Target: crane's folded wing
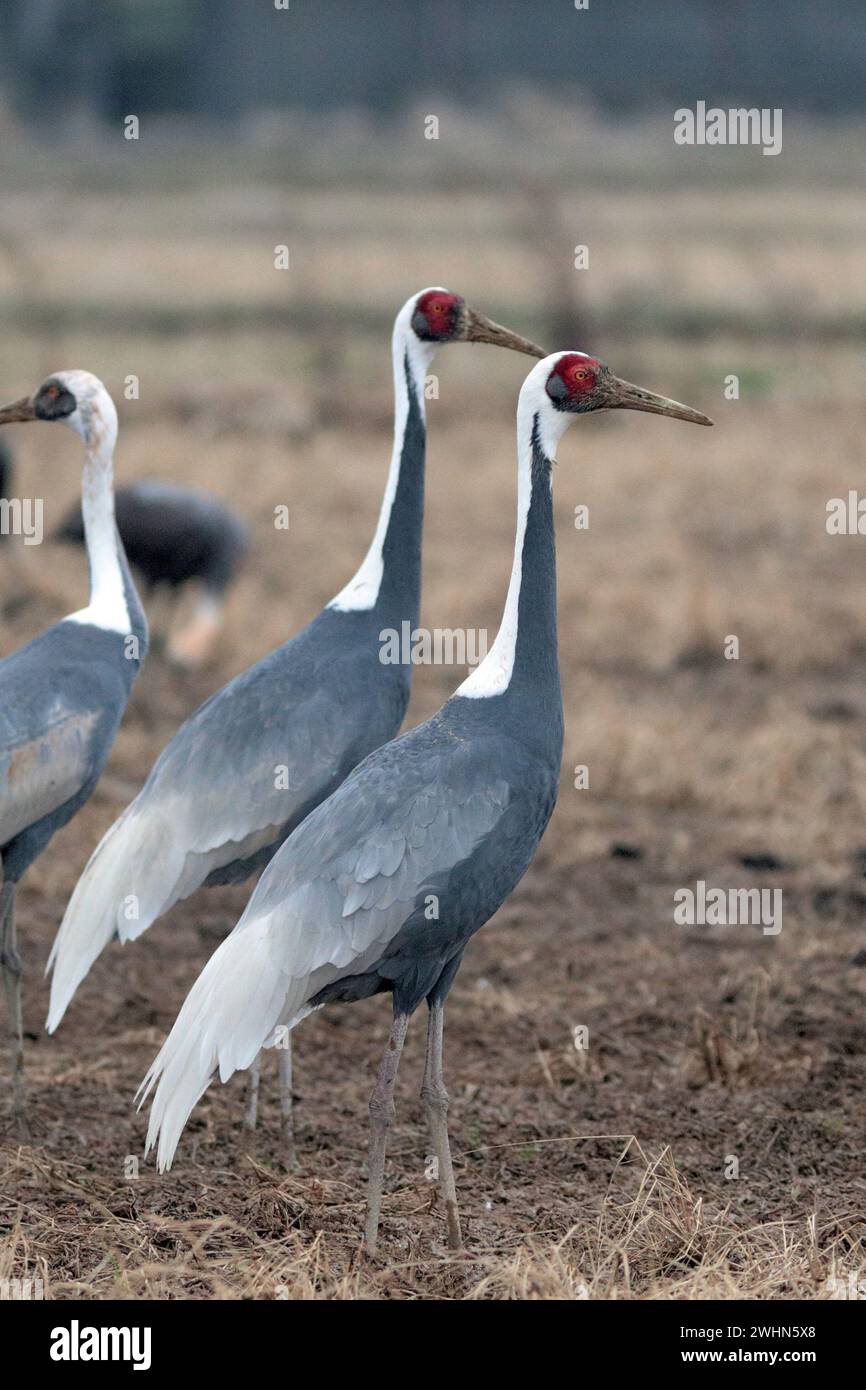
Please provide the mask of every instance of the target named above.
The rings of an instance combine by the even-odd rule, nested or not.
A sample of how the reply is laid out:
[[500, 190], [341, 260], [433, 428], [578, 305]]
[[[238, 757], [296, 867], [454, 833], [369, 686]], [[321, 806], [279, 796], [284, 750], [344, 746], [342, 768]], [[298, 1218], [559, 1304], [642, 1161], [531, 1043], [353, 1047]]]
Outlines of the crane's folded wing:
[[[375, 741], [383, 718], [374, 701], [369, 710], [363, 709], [364, 674], [333, 657], [330, 644], [319, 640], [317, 618], [307, 628], [210, 697], [180, 729], [161, 754], [139, 794], [97, 845], [71, 897], [48, 962], [53, 971], [48, 1028], [53, 1031], [94, 960], [116, 933], [123, 940], [136, 939], [163, 913], [214, 875], [276, 842], [285, 827], [337, 784]], [[381, 731], [382, 740], [394, 730], [390, 727]]]
[[111, 688], [117, 682], [99, 661], [99, 654], [85, 649], [80, 632], [74, 654], [70, 652], [68, 624], [56, 623], [0, 662], [0, 847], [76, 796], [101, 766], [105, 752], [94, 747], [109, 711]]
[[[369, 757], [344, 784], [296, 830], [268, 867], [235, 931], [239, 935], [264, 919], [279, 942], [280, 967], [288, 982], [284, 1022], [328, 981], [349, 970], [363, 969], [400, 930], [427, 892], [439, 890], [453, 869], [467, 859], [499, 822], [510, 801], [509, 783], [494, 772], [483, 773], [466, 745], [455, 745], [444, 759], [437, 754], [413, 758], [411, 734]], [[410, 751], [410, 759], [397, 757], [397, 750]]]
[[171, 822], [175, 839], [189, 856], [208, 856], [216, 867], [259, 846], [259, 834], [280, 827], [324, 784], [339, 773], [346, 750], [345, 711], [327, 682], [302, 681], [300, 673], [282, 672], [286, 649], [277, 650], [218, 692], [183, 725], [157, 760], [135, 803], [137, 814], [160, 815]]
[[73, 798], [86, 783], [92, 771], [91, 740], [100, 719], [100, 712], [93, 710], [69, 710], [58, 697], [49, 713], [50, 723], [32, 735], [22, 730], [14, 740], [4, 741], [0, 749], [0, 846], [6, 844], [24, 829], [35, 824]]

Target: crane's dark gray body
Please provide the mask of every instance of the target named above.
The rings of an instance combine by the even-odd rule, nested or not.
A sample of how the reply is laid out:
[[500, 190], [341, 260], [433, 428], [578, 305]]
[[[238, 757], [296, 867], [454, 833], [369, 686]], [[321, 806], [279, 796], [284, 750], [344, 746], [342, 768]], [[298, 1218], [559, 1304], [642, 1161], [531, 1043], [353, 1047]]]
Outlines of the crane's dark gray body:
[[[410, 672], [403, 665], [384, 665], [379, 659], [382, 618], [376, 611], [344, 613], [326, 609], [296, 636], [219, 691], [186, 724], [164, 754], [173, 779], [196, 778], [196, 769], [227, 752], [224, 764], [226, 810], [232, 802], [248, 814], [255, 803], [280, 803], [280, 791], [274, 786], [277, 767], [288, 769], [290, 793], [303, 789], [290, 817], [275, 828], [274, 839], [253, 853], [233, 860], [207, 874], [205, 886], [240, 882], [266, 864], [293, 829], [344, 780], [347, 774], [374, 748], [392, 738], [404, 718], [410, 694]], [[151, 775], [156, 784], [164, 769], [160, 759]], [[238, 785], [238, 756], [244, 761], [244, 781]], [[216, 782], [220, 781], [220, 767], [213, 768]]]
[[[478, 724], [477, 702], [455, 698], [430, 722], [397, 741], [402, 747], [382, 750], [362, 766], [363, 779], [345, 791], [355, 819], [369, 799], [374, 799], [378, 813], [394, 793], [403, 795], [403, 827], [388, 820], [381, 830], [363, 838], [363, 858], [378, 850], [383, 863], [400, 852], [410, 880], [417, 874], [415, 899], [407, 917], [380, 955], [361, 974], [352, 974], [325, 987], [310, 1002], [315, 1006], [332, 1001], [348, 1002], [383, 991], [393, 991], [395, 1012], [411, 1014], [426, 997], [438, 1001], [446, 996], [468, 939], [490, 918], [522, 878], [531, 861], [555, 805], [559, 766], [541, 746], [531, 747], [509, 727], [508, 711], [501, 707], [502, 727], [496, 734]], [[363, 862], [356, 841], [339, 867], [363, 882]], [[423, 825], [425, 816], [449, 808], [433, 844]], [[364, 895], [368, 906], [376, 891], [388, 892], [394, 886], [386, 880]], [[429, 875], [416, 873], [426, 859], [430, 866]], [[451, 868], [440, 868], [451, 849]]]
[[[352, 1001], [387, 989], [393, 992], [395, 1013], [410, 1014], [425, 997], [440, 1003], [450, 987], [467, 941], [494, 913], [526, 872], [556, 802], [563, 738], [563, 722], [556, 639], [555, 556], [549, 462], [536, 444], [533, 454], [532, 492], [524, 539], [515, 657], [509, 684], [501, 694], [480, 698], [455, 696], [430, 720], [372, 753], [285, 843], [266, 871], [236, 932], [273, 912], [276, 920], [281, 904], [298, 905], [314, 940], [322, 922], [317, 962], [338, 962], [344, 945], [356, 958], [341, 972], [303, 1000], [306, 1006]], [[288, 1023], [297, 999], [283, 1016]]]
[[0, 863], [4, 880], [16, 883], [55, 833], [89, 797], [103, 769], [135, 679], [147, 649], [147, 625], [118, 540], [133, 645], [122, 634], [77, 621], [61, 621], [0, 662]]

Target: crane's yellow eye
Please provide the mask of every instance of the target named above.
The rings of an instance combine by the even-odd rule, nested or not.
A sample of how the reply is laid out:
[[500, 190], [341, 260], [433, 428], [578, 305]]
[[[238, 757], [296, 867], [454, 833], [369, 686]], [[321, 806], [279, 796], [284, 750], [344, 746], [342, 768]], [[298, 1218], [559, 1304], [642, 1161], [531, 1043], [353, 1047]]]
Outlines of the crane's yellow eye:
[[582, 369], [577, 369], [573, 374], [575, 380], [584, 380], [587, 376], [587, 372]]

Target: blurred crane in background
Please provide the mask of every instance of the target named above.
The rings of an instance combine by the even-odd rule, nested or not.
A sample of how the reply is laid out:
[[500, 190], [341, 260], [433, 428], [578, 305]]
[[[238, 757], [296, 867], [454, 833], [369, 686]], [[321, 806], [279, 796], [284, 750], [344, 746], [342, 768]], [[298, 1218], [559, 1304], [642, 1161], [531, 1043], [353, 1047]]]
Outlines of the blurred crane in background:
[[[200, 590], [189, 618], [168, 638], [167, 655], [174, 664], [195, 669], [207, 660], [221, 625], [225, 597], [249, 544], [244, 523], [214, 497], [168, 482], [147, 478], [117, 490], [115, 504], [117, 526], [129, 561], [144, 579], [146, 597], [165, 586], [176, 598], [190, 585]], [[80, 506], [68, 512], [53, 535], [56, 540], [84, 544], [84, 530]]]

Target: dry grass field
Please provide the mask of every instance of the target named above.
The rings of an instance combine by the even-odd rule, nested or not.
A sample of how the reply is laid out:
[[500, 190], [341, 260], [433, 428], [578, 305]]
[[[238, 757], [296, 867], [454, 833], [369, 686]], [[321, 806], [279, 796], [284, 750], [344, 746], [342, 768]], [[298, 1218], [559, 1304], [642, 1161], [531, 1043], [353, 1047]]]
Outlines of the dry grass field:
[[[212, 489], [249, 520], [254, 541], [214, 665], [193, 677], [169, 670], [156, 650], [142, 672], [100, 788], [29, 873], [19, 894], [32, 1143], [21, 1145], [0, 1107], [0, 1276], [42, 1277], [48, 1298], [566, 1299], [827, 1297], [828, 1280], [866, 1267], [864, 1000], [866, 980], [866, 539], [826, 535], [825, 502], [863, 483], [862, 329], [866, 319], [866, 187], [816, 178], [817, 155], [800, 179], [650, 186], [614, 139], [609, 165], [555, 201], [542, 246], [531, 239], [532, 191], [459, 183], [454, 191], [349, 182], [205, 171], [192, 189], [181, 176], [32, 183], [23, 154], [14, 166], [0, 221], [0, 395], [11, 400], [56, 366], [88, 366], [120, 396], [126, 374], [140, 376], [140, 400], [122, 401], [118, 478], [157, 475]], [[416, 1018], [400, 1074], [379, 1260], [361, 1255], [367, 1100], [390, 1014], [383, 998], [316, 1014], [295, 1034], [300, 1170], [281, 1170], [275, 1068], [266, 1065], [259, 1135], [242, 1131], [243, 1077], [210, 1089], [191, 1120], [171, 1175], [128, 1171], [145, 1133], [130, 1099], [200, 967], [247, 902], [249, 886], [197, 893], [131, 947], [112, 946], [93, 969], [56, 1037], [46, 1037], [44, 964], [65, 902], [96, 840], [134, 793], [177, 724], [211, 691], [293, 632], [336, 592], [361, 558], [374, 523], [389, 452], [388, 318], [413, 289], [439, 282], [543, 342], [572, 275], [575, 315], [594, 330], [588, 347], [623, 375], [710, 412], [713, 432], [637, 414], [578, 421], [563, 443], [556, 475], [561, 657], [567, 727], [560, 801], [538, 856], [516, 894], [472, 943], [448, 1006], [446, 1064], [466, 1252], [444, 1252], [444, 1217], [425, 1172], [426, 1138], [419, 1098], [424, 1027]], [[496, 628], [511, 562], [514, 494], [513, 405], [526, 363], [483, 348], [453, 347], [436, 359], [441, 396], [430, 403], [423, 615], [425, 626]], [[86, 579], [81, 555], [11, 542], [1, 548], [0, 649], [5, 653], [82, 601]], [[676, 926], [673, 893], [701, 879], [714, 887], [783, 889], [784, 929]], [[48, 427], [11, 433], [24, 494], [45, 497], [47, 530], [77, 492], [79, 453], [75, 439]], [[418, 668], [409, 723], [427, 717], [463, 678], [460, 669]], [[271, 265], [276, 242], [290, 245], [293, 269], [281, 276]], [[590, 271], [569, 271], [574, 244], [590, 245]], [[291, 508], [288, 533], [271, 524], [278, 503]], [[724, 399], [727, 374], [740, 376], [740, 400]], [[589, 789], [574, 788], [575, 765], [589, 767]], [[589, 530], [574, 529], [577, 505], [589, 506]], [[575, 1050], [576, 1026], [589, 1028], [589, 1050]], [[739, 660], [723, 656], [728, 635], [739, 637]]]

